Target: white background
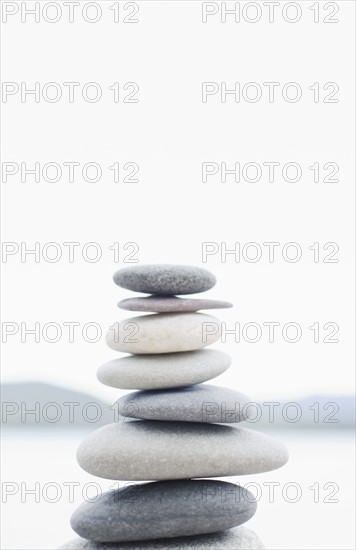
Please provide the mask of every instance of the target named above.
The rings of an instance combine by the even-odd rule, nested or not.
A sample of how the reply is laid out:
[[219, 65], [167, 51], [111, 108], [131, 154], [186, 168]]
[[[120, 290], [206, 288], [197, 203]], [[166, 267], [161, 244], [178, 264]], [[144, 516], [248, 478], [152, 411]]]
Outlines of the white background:
[[[95, 374], [99, 364], [116, 356], [101, 340], [95, 344], [84, 341], [80, 328], [88, 322], [98, 322], [103, 330], [126, 315], [115, 304], [130, 294], [112, 284], [113, 271], [131, 264], [125, 263], [125, 243], [134, 242], [140, 247], [135, 257], [141, 263], [171, 262], [201, 265], [213, 271], [219, 281], [208, 297], [233, 301], [234, 309], [217, 312], [230, 329], [235, 323], [296, 322], [303, 330], [301, 339], [295, 344], [284, 341], [277, 329], [275, 343], [269, 343], [267, 328], [258, 343], [235, 343], [232, 336], [217, 346], [233, 356], [233, 366], [216, 382], [245, 392], [257, 399], [296, 398], [313, 394], [337, 394], [353, 392], [353, 216], [354, 176], [353, 172], [354, 68], [353, 50], [354, 2], [338, 2], [337, 24], [313, 23], [312, 1], [299, 2], [303, 16], [293, 25], [281, 17], [282, 1], [276, 9], [276, 22], [268, 22], [268, 11], [263, 7], [261, 20], [253, 24], [243, 19], [237, 24], [231, 16], [222, 24], [219, 12], [202, 24], [202, 4], [197, 1], [150, 1], [138, 3], [138, 23], [113, 22], [112, 2], [100, 2], [103, 17], [93, 24], [83, 21], [81, 1], [72, 24], [65, 8], [59, 22], [48, 23], [41, 12], [39, 24], [30, 16], [23, 23], [19, 12], [2, 24], [3, 80], [34, 87], [34, 83], [58, 82], [64, 95], [57, 103], [12, 95], [3, 104], [3, 162], [33, 163], [96, 162], [102, 166], [103, 176], [97, 183], [84, 181], [80, 174], [72, 184], [64, 174], [60, 182], [35, 182], [32, 175], [23, 183], [18, 173], [3, 183], [3, 241], [30, 248], [55, 241], [62, 250], [62, 258], [52, 263], [42, 257], [38, 263], [31, 254], [22, 261], [19, 253], [3, 259], [3, 321], [43, 326], [49, 323], [80, 322], [74, 343], [69, 343], [65, 327], [58, 343], [35, 342], [32, 335], [21, 343], [21, 332], [9, 337], [4, 350], [3, 380], [33, 379], [65, 385], [113, 400], [118, 392], [99, 386]], [[231, 177], [223, 184], [217, 175], [202, 183], [202, 162], [250, 163], [297, 162], [304, 171], [298, 183], [284, 182], [278, 170], [275, 183], [270, 183], [265, 172], [259, 183], [235, 182]], [[218, 93], [202, 103], [202, 82], [224, 82], [230, 87], [235, 83], [258, 82], [264, 91], [260, 101], [235, 103], [231, 95], [223, 104]], [[250, 242], [259, 243], [264, 255], [255, 263], [215, 254], [202, 263], [203, 242], [225, 243], [230, 248]], [[110, 165], [132, 161], [139, 165], [139, 183], [114, 183]], [[114, 103], [110, 85], [135, 81], [139, 84], [138, 103]], [[339, 164], [338, 183], [314, 182], [309, 166], [317, 162]], [[339, 325], [338, 343], [315, 343], [309, 326], [320, 322], [322, 340], [327, 333], [321, 328], [329, 322]], [[95, 104], [83, 100], [80, 91], [86, 82], [98, 82], [104, 94]], [[280, 89], [288, 82], [298, 82], [304, 95], [294, 104], [282, 99]], [[302, 249], [302, 258], [294, 264], [283, 259], [280, 250], [285, 243], [296, 242]], [[102, 256], [95, 264], [82, 260], [81, 251], [89, 241], [100, 244]], [[337, 263], [324, 263], [323, 244], [331, 242], [338, 244]], [[337, 103], [324, 103], [324, 83], [338, 83]], [[270, 104], [264, 82], [280, 82], [275, 101]], [[79, 82], [73, 103], [69, 103], [63, 82]], [[274, 262], [268, 262], [267, 240], [281, 243]], [[65, 242], [78, 242], [74, 262], [69, 262]], [[310, 86], [319, 81], [322, 100], [315, 104]], [[309, 246], [320, 242], [321, 262], [315, 262]], [[116, 264], [111, 246], [120, 242], [120, 261]], [[321, 19], [332, 10], [319, 1]], [[125, 16], [127, 2], [121, 2], [121, 16]]]

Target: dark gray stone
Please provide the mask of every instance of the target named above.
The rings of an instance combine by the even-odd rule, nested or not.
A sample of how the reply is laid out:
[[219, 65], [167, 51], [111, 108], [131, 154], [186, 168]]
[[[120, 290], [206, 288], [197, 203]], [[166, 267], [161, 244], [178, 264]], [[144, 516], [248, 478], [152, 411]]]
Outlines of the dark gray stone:
[[218, 477], [266, 472], [283, 466], [288, 461], [288, 452], [284, 445], [268, 436], [253, 430], [217, 424], [181, 422], [170, 422], [133, 420], [129, 422], [121, 422], [109, 424], [95, 431], [84, 439], [80, 445], [77, 454], [78, 463], [84, 470], [93, 475], [109, 479], [124, 480], [166, 480], [208, 477]]
[[173, 353], [141, 355], [131, 355], [108, 361], [98, 369], [97, 376], [100, 382], [109, 386], [124, 389], [134, 389], [149, 390], [180, 387], [200, 383], [214, 378], [227, 370], [231, 362], [230, 356], [222, 351], [210, 349]]
[[89, 541], [82, 538], [75, 539], [61, 546], [59, 550], [263, 550], [264, 546], [262, 542], [254, 532], [244, 526], [240, 526], [235, 528], [212, 534], [182, 537], [150, 541], [115, 543], [98, 543]]
[[140, 391], [127, 394], [118, 400], [118, 409], [121, 416], [149, 420], [219, 423], [236, 423], [248, 419], [250, 414], [255, 414], [255, 407], [249, 407], [253, 400], [244, 394], [231, 389], [205, 384], [200, 384], [181, 388], [164, 390], [148, 391]]
[[154, 264], [150, 265], [139, 265], [127, 267], [116, 272], [113, 277], [116, 284], [121, 287], [130, 290], [143, 293], [163, 295], [190, 294], [203, 292], [213, 287], [216, 283], [216, 279], [214, 275], [205, 269], [199, 267], [193, 266], [169, 264]]
[[216, 300], [202, 299], [192, 299], [180, 298], [173, 296], [157, 296], [144, 297], [130, 298], [122, 300], [118, 303], [118, 307], [125, 310], [162, 313], [177, 312], [192, 312], [209, 309], [220, 309], [233, 307], [230, 302]]
[[83, 538], [99, 542], [137, 541], [214, 533], [240, 525], [248, 520], [254, 515], [257, 505], [252, 493], [237, 485], [220, 481], [206, 480], [181, 480], [179, 481], [163, 481], [133, 485], [105, 493], [96, 501], [82, 503], [72, 516], [71, 525], [75, 532]]

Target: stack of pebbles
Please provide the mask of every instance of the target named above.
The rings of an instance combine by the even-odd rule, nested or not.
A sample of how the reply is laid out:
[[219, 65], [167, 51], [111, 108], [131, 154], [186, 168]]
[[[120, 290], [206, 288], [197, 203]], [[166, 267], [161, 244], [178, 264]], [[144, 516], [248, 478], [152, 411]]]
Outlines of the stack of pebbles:
[[153, 296], [124, 299], [118, 307], [132, 311], [153, 313], [126, 319], [110, 329], [107, 336], [107, 344], [114, 350], [131, 354], [105, 363], [98, 371], [98, 379], [105, 384], [116, 388], [139, 390], [118, 399], [120, 421], [100, 428], [86, 438], [79, 447], [77, 457], [80, 466], [89, 473], [106, 479], [147, 482], [127, 485], [103, 494], [99, 500], [82, 503], [71, 518], [71, 526], [81, 537], [65, 545], [62, 549], [196, 549], [263, 548], [262, 543], [251, 530], [239, 526], [251, 518], [256, 511], [256, 503], [252, 494], [239, 485], [205, 478], [250, 474], [269, 471], [282, 466], [288, 457], [285, 447], [262, 433], [230, 425], [248, 419], [250, 398], [234, 390], [202, 383], [219, 375], [230, 366], [230, 357], [221, 351], [200, 349], [219, 340], [221, 328], [219, 320], [198, 310], [231, 307], [231, 303], [205, 299], [188, 299], [175, 296], [206, 291], [215, 285], [215, 277], [207, 270], [196, 267], [173, 265], [150, 265], [125, 268], [114, 274], [114, 281], [121, 287]]

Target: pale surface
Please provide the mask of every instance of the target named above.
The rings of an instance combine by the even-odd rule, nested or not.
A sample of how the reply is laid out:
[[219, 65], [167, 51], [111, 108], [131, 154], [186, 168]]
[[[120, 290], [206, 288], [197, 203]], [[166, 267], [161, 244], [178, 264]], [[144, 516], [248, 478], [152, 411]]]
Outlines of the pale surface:
[[[3, 239], [33, 251], [38, 242], [39, 262], [30, 253], [22, 263], [20, 251], [3, 262], [3, 321], [27, 322], [27, 328], [57, 320], [64, 334], [58, 343], [38, 345], [32, 334], [23, 345], [20, 330], [5, 345], [2, 373], [8, 379], [34, 379], [71, 386], [107, 395], [107, 387], [99, 388], [94, 374], [101, 363], [114, 357], [105, 357], [104, 336], [96, 345], [83, 339], [81, 330], [88, 321], [99, 321], [103, 330], [115, 320], [117, 302], [130, 294], [112, 283], [112, 272], [135, 261], [198, 264], [215, 273], [218, 283], [205, 297], [229, 299], [239, 307], [223, 311], [228, 328], [256, 321], [263, 331], [260, 342], [236, 344], [232, 334], [222, 348], [243, 365], [244, 389], [258, 399], [295, 398], [314, 393], [349, 393], [354, 386], [354, 248], [354, 143], [354, 38], [355, 2], [336, 0], [338, 24], [323, 23], [334, 6], [302, 0], [296, 3], [304, 13], [295, 25], [283, 19], [284, 1], [275, 6], [274, 24], [268, 19], [274, 8], [259, 2], [263, 17], [253, 25], [242, 15], [257, 16], [259, 11], [247, 2], [240, 2], [241, 23], [228, 14], [223, 24], [221, 2], [212, 3], [218, 12], [202, 24], [202, 2], [139, 2], [138, 24], [126, 24], [123, 20], [131, 10], [128, 3], [98, 2], [104, 13], [96, 25], [85, 21], [82, 14], [86, 7], [95, 15], [95, 7], [74, 5], [75, 22], [69, 22], [69, 7], [59, 2], [60, 22], [52, 24], [44, 19], [46, 7], [53, 18], [56, 6], [40, 1], [41, 22], [36, 24], [34, 14], [27, 13], [25, 25], [21, 20], [22, 2], [11, 5], [20, 9], [1, 27], [5, 54], [2, 60], [3, 81], [23, 80], [28, 90], [52, 80], [60, 84], [63, 95], [57, 103], [37, 102], [29, 93], [23, 105], [19, 94], [8, 98], [2, 120], [8, 146], [2, 151], [4, 161], [15, 160], [20, 169], [3, 187]], [[256, 80], [264, 91], [261, 101], [236, 103], [232, 94], [221, 104], [220, 91], [206, 103], [201, 102], [202, 81], [226, 82], [227, 90]], [[20, 163], [33, 170], [37, 160], [42, 170], [50, 160], [59, 163], [63, 174], [59, 183], [36, 182], [32, 173], [21, 183]], [[231, 170], [238, 161], [242, 170], [253, 160], [262, 172], [261, 180], [251, 183], [242, 177], [239, 184], [231, 173], [222, 184], [222, 162]], [[282, 99], [281, 91], [287, 82], [297, 80], [304, 90], [300, 102], [290, 104]], [[299, 322], [304, 334], [297, 344], [286, 344], [280, 332], [286, 322]], [[81, 92], [88, 79], [101, 85], [102, 99], [93, 105], [83, 100]], [[92, 183], [82, 178], [83, 166], [92, 160], [99, 163], [103, 172], [100, 182]], [[289, 184], [282, 176], [282, 168], [293, 160], [303, 169], [301, 181]], [[282, 256], [283, 247], [295, 240], [303, 250], [301, 260], [290, 264]], [[133, 79], [140, 87], [138, 104], [124, 104], [124, 83]], [[82, 323], [76, 330], [74, 368], [64, 320]], [[335, 80], [340, 86], [337, 104], [325, 103], [324, 83]], [[338, 344], [322, 343], [328, 332], [322, 326], [330, 320], [339, 324]], [[137, 183], [124, 183], [126, 161], [135, 161], [140, 167]], [[57, 263], [46, 261], [45, 245], [51, 240], [59, 244], [62, 255]], [[323, 182], [328, 172], [322, 168], [329, 160], [339, 164], [338, 183]], [[260, 261], [249, 263], [244, 248], [248, 242], [256, 242], [262, 253]], [[201, 179], [202, 162], [215, 162], [220, 171], [205, 183]], [[94, 241], [100, 246], [98, 262], [85, 261], [85, 244]], [[322, 249], [327, 241], [339, 244], [338, 263], [323, 262], [332, 249]], [[279, 322], [275, 343], [270, 343], [264, 322]], [[225, 385], [233, 387], [241, 383], [241, 373], [230, 368]], [[68, 100], [67, 80], [80, 82], [72, 105]], [[78, 161], [74, 183], [70, 183], [65, 161]], [[275, 103], [268, 102], [268, 89], [263, 82], [277, 82]], [[202, 242], [215, 243], [215, 251], [203, 261]], [[116, 104], [110, 87], [119, 78], [121, 101]], [[316, 344], [309, 326], [320, 322], [320, 343]], [[109, 166], [120, 162], [120, 183], [115, 182]], [[320, 101], [315, 103], [309, 86], [319, 81]], [[315, 183], [310, 165], [319, 162], [321, 181]], [[273, 263], [269, 261], [268, 241], [278, 242]], [[266, 162], [279, 161], [272, 184]], [[73, 262], [69, 261], [69, 247], [62, 244], [76, 242]], [[312, 245], [319, 242], [320, 261], [315, 263]], [[114, 9], [121, 7], [120, 23], [114, 23]], [[240, 255], [223, 253], [240, 245]], [[320, 23], [314, 23], [315, 8], [319, 9]], [[90, 248], [87, 255], [96, 258], [95, 248]], [[291, 4], [288, 11], [294, 18], [295, 10]]]

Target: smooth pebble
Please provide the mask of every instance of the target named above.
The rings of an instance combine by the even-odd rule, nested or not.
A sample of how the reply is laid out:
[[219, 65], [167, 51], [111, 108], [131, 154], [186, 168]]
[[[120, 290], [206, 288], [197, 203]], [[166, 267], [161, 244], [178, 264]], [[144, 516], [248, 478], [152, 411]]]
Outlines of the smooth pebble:
[[216, 318], [207, 314], [197, 313], [157, 313], [154, 314], [132, 317], [115, 324], [107, 333], [106, 340], [109, 347], [117, 351], [135, 354], [156, 354], [189, 351], [199, 349], [214, 343], [220, 338], [221, 322]]
[[98, 500], [83, 502], [72, 515], [71, 524], [75, 532], [82, 537], [93, 541], [106, 542], [136, 541], [212, 533], [241, 525], [253, 516], [257, 507], [256, 501], [252, 494], [239, 485], [216, 480], [180, 480], [178, 481], [161, 481], [142, 484], [136, 484], [107, 492], [101, 495]]
[[216, 300], [202, 299], [194, 299], [180, 298], [173, 296], [151, 296], [147, 297], [142, 297], [130, 298], [122, 300], [117, 304], [119, 308], [132, 311], [155, 312], [159, 313], [178, 312], [191, 312], [209, 309], [220, 309], [233, 307], [230, 302]]
[[190, 294], [203, 292], [213, 287], [216, 283], [216, 278], [212, 273], [205, 269], [195, 266], [168, 264], [153, 264], [151, 265], [140, 265], [127, 267], [116, 272], [113, 277], [115, 283], [121, 287], [133, 291], [151, 294], [165, 295]]
[[228, 369], [231, 363], [231, 357], [222, 351], [210, 349], [203, 350], [164, 354], [134, 355], [127, 356], [107, 362], [98, 369], [97, 376], [100, 382], [106, 385], [122, 389], [128, 389], [149, 390], [180, 387], [204, 382], [216, 377]]
[[181, 422], [169, 422], [133, 420], [129, 422], [121, 422], [109, 424], [98, 429], [84, 439], [78, 448], [77, 459], [80, 466], [90, 474], [108, 479], [142, 481], [231, 476], [265, 472], [276, 469], [284, 465], [288, 459], [288, 452], [283, 444], [262, 433], [244, 428], [216, 424]]
[[140, 391], [127, 394], [118, 400], [118, 411], [121, 416], [139, 419], [167, 421], [201, 422], [206, 423], [237, 423], [247, 419], [255, 413], [255, 406], [251, 409], [252, 399], [243, 393], [227, 388], [205, 384], [201, 384], [182, 388], [151, 391]]

